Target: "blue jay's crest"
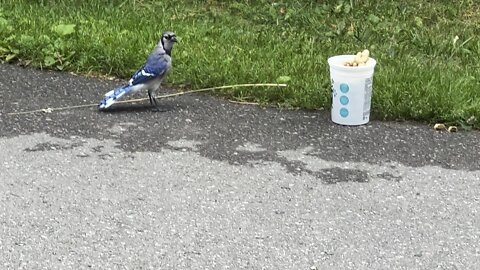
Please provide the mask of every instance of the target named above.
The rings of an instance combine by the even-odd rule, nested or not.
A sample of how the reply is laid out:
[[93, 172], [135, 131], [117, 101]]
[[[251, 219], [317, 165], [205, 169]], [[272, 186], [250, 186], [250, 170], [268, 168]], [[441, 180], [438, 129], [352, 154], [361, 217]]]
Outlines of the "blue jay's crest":
[[149, 99], [151, 104], [157, 104], [154, 93], [159, 87], [162, 81], [172, 66], [171, 53], [174, 43], [177, 42], [175, 33], [167, 31], [163, 33], [159, 43], [157, 45], [144, 64], [140, 69], [133, 74], [127, 85], [117, 88], [106, 93], [104, 98], [98, 105], [101, 110], [107, 108], [113, 104], [124, 95], [132, 92], [136, 92], [140, 90], [148, 90]]

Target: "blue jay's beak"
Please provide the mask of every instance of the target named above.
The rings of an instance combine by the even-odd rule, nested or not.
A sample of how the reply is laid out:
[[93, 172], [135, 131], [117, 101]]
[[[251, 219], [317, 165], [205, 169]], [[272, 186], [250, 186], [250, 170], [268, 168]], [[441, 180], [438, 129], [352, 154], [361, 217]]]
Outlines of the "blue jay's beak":
[[171, 39], [171, 41], [175, 42], [179, 42], [178, 41], [176, 37], [177, 36], [173, 36]]

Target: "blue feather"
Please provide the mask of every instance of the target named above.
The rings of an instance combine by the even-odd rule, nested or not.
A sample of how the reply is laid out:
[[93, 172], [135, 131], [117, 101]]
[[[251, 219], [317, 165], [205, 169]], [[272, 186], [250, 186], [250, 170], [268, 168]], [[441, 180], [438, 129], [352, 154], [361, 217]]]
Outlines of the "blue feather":
[[161, 57], [163, 55], [157, 55], [151, 54], [148, 58], [145, 64], [132, 76], [130, 81], [130, 85], [135, 85], [148, 82], [150, 80], [163, 74], [167, 71], [168, 67], [167, 61]]
[[106, 108], [110, 106], [118, 99], [124, 95], [129, 93], [131, 91], [132, 87], [133, 86], [128, 85], [126, 86], [120, 87], [113, 90], [106, 94], [105, 96], [99, 104], [98, 107], [101, 109]]

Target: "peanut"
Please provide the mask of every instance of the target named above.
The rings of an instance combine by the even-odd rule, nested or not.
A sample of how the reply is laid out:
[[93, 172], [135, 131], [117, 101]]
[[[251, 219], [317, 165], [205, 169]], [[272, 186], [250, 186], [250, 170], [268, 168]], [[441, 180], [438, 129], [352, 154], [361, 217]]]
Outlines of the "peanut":
[[366, 49], [361, 52], [359, 52], [354, 56], [352, 60], [346, 61], [342, 64], [345, 66], [350, 66], [354, 67], [361, 66], [366, 66], [367, 63], [369, 59], [369, 50]]

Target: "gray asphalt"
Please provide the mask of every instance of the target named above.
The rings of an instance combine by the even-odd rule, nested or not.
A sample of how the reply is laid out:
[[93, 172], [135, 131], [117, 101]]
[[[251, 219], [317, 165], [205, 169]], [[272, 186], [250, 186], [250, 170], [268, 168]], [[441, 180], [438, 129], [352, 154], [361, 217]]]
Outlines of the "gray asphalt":
[[90, 108], [24, 115], [6, 115], [10, 112], [93, 103], [120, 82], [24, 68], [13, 65], [0, 65], [0, 269], [399, 269], [480, 269], [480, 132], [438, 132], [424, 124], [373, 121], [361, 127], [343, 127], [330, 122], [328, 112], [308, 111], [290, 111], [236, 104], [207, 95], [188, 95], [161, 100], [162, 112], [154, 111], [145, 103], [119, 105], [104, 113]]

